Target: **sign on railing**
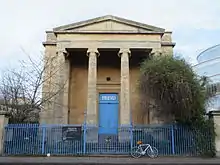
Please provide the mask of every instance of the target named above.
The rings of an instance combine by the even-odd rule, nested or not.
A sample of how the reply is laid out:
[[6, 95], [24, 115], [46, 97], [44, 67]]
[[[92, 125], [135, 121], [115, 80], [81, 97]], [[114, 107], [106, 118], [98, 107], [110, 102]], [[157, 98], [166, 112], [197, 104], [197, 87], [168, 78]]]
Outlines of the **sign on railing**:
[[82, 138], [82, 127], [80, 126], [63, 126], [62, 129], [62, 134], [63, 140], [76, 140], [80, 141]]

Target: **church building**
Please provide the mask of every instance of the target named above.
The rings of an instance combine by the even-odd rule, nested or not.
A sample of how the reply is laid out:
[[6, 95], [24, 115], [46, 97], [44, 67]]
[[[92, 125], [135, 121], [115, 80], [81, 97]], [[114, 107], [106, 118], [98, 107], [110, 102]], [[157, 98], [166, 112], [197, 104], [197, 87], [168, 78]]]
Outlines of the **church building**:
[[110, 15], [100, 17], [67, 25], [54, 28], [52, 31], [46, 31], [46, 40], [43, 44], [45, 48], [45, 67], [43, 87], [43, 99], [52, 98], [46, 102], [40, 115], [40, 122], [47, 124], [85, 124], [98, 126], [101, 133], [112, 133], [118, 126], [134, 124], [147, 124], [151, 123], [151, 117], [141, 109], [140, 96], [138, 87], [138, 83], [140, 72], [140, 63], [151, 55], [172, 55], [175, 44], [172, 40], [170, 31], [165, 31], [165, 29]]

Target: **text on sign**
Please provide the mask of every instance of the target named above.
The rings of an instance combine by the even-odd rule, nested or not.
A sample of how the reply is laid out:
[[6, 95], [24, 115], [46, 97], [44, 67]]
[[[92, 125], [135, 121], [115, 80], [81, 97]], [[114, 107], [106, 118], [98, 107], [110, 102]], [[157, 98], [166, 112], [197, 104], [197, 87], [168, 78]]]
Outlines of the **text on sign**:
[[101, 100], [107, 100], [105, 101], [110, 100], [117, 100], [117, 97], [115, 96], [103, 96], [102, 95]]

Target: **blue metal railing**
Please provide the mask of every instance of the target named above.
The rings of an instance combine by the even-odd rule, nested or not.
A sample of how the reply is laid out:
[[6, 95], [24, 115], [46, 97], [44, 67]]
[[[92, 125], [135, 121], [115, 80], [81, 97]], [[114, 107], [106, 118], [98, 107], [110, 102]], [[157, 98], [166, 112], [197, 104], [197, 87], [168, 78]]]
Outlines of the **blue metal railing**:
[[204, 150], [207, 150], [211, 148], [210, 134], [207, 130], [201, 131], [194, 129], [190, 129], [186, 127], [175, 125], [156, 125], [134, 126], [127, 126], [119, 127], [117, 135], [100, 135], [98, 132], [99, 128], [95, 126], [77, 125], [48, 125], [26, 124], [9, 124], [5, 127], [4, 144], [4, 155], [44, 155], [48, 153], [52, 155], [75, 155], [108, 154], [130, 154], [131, 148], [136, 145], [136, 142], [140, 140], [157, 148], [161, 156], [170, 155], [194, 155], [198, 154], [196, 143], [199, 131], [200, 136], [204, 136], [207, 142], [204, 146]]

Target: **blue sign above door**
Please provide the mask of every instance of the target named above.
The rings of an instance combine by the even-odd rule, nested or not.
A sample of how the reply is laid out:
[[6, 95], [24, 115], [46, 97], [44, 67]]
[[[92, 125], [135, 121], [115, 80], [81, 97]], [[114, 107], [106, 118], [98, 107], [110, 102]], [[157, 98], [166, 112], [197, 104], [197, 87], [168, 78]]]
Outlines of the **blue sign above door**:
[[103, 93], [99, 95], [99, 102], [102, 103], [118, 103], [118, 94], [114, 93]]

